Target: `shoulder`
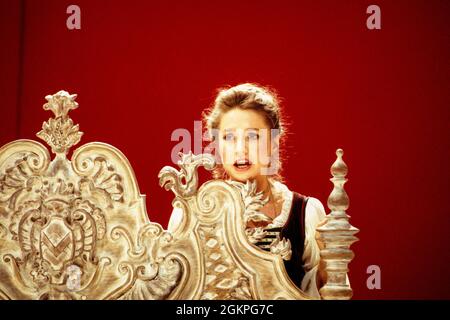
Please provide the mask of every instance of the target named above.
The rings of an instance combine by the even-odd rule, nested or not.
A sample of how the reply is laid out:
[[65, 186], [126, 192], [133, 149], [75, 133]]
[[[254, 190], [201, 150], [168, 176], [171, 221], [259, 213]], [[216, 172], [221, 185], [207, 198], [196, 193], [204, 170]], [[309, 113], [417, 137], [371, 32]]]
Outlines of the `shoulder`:
[[324, 207], [320, 200], [316, 198], [312, 197], [308, 197], [308, 198], [305, 210], [305, 226], [307, 229], [311, 229], [315, 230], [316, 226], [326, 218], [326, 215]]
[[306, 210], [312, 212], [319, 214], [323, 213], [325, 216], [325, 210], [323, 205], [319, 199], [312, 197], [307, 197], [307, 199]]
[[319, 199], [301, 194], [296, 192], [294, 192], [297, 198], [302, 198], [304, 202], [305, 201], [306, 201], [305, 214], [307, 216], [317, 216], [321, 217], [321, 216], [325, 217], [325, 210], [323, 205]]

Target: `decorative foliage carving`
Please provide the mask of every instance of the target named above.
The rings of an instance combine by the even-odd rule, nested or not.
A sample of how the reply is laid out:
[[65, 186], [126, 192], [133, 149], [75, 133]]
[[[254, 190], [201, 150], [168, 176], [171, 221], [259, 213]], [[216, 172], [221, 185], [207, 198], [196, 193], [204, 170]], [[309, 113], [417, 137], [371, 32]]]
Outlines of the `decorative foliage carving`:
[[165, 190], [172, 190], [178, 197], [188, 197], [194, 195], [198, 187], [198, 176], [197, 169], [200, 165], [211, 171], [215, 166], [215, 160], [212, 155], [208, 154], [193, 155], [191, 151], [187, 154], [180, 153], [181, 160], [177, 161], [180, 168], [179, 171], [172, 167], [168, 166], [163, 167], [158, 175], [160, 187], [164, 186]]
[[254, 228], [247, 228], [246, 231], [245, 229], [248, 240], [253, 244], [255, 244], [265, 238], [267, 234], [267, 231], [262, 227], [256, 227]]
[[79, 131], [79, 126], [73, 124], [73, 120], [68, 117], [68, 111], [78, 108], [78, 103], [74, 101], [78, 95], [74, 94], [71, 95], [65, 91], [60, 91], [54, 95], [48, 95], [44, 98], [49, 102], [43, 105], [44, 110], [50, 110], [54, 113], [55, 117], [48, 120], [48, 122], [44, 122], [42, 129], [37, 135], [37, 136], [45, 141], [51, 147], [53, 152], [57, 154], [66, 154], [68, 150], [79, 142], [83, 133]]
[[283, 260], [290, 260], [292, 255], [291, 244], [289, 239], [284, 238], [280, 240], [278, 237], [271, 245], [270, 248], [270, 252], [281, 256]]
[[230, 180], [228, 182], [239, 190], [243, 199], [245, 208], [244, 217], [244, 221], [246, 225], [249, 221], [258, 222], [265, 221], [270, 222], [271, 220], [269, 217], [259, 211], [269, 200], [264, 198], [263, 192], [257, 192], [257, 188], [256, 181], [248, 181], [244, 184], [239, 182]]

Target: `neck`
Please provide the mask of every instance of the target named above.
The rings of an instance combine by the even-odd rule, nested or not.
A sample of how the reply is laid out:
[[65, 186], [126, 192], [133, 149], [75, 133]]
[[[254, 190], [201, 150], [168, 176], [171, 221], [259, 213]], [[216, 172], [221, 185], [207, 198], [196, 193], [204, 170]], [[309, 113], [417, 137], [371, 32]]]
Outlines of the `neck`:
[[256, 178], [257, 186], [257, 192], [263, 192], [265, 198], [269, 197], [271, 193], [270, 190], [270, 184], [267, 177], [265, 176], [258, 176], [260, 177]]

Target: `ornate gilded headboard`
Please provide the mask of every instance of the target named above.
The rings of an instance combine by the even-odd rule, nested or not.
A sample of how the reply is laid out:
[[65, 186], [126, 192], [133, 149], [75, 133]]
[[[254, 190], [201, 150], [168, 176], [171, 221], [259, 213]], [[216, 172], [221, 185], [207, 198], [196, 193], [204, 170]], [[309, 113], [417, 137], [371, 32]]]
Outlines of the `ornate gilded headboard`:
[[[183, 154], [178, 170], [164, 166], [159, 175], [159, 184], [176, 195], [172, 205], [185, 212], [181, 225], [173, 235], [162, 228], [160, 224], [149, 221], [145, 206], [145, 196], [140, 194], [133, 170], [126, 157], [116, 147], [100, 142], [87, 143], [76, 149], [69, 161], [66, 156], [70, 148], [79, 142], [82, 134], [67, 114], [78, 107], [76, 96], [62, 91], [48, 97], [44, 109], [53, 111], [54, 117], [45, 122], [37, 136], [45, 141], [54, 155], [53, 160], [45, 145], [33, 140], [17, 140], [0, 147], [0, 299], [309, 299], [291, 281], [285, 270], [282, 257], [283, 243], [270, 252], [263, 251], [249, 242], [244, 229], [246, 219], [262, 205], [261, 197], [255, 191], [255, 185], [212, 180], [198, 187], [198, 166], [212, 170], [216, 164], [210, 155]], [[327, 203], [331, 210], [327, 223], [318, 229], [325, 244], [321, 254], [327, 265], [328, 281], [320, 292], [323, 299], [350, 299], [352, 292], [347, 277], [347, 265], [354, 256], [349, 246], [358, 239], [353, 235], [358, 231], [350, 225], [345, 211], [348, 206], [348, 198], [343, 188], [347, 169], [342, 159], [342, 150], [337, 150], [338, 157], [332, 168], [334, 188]]]

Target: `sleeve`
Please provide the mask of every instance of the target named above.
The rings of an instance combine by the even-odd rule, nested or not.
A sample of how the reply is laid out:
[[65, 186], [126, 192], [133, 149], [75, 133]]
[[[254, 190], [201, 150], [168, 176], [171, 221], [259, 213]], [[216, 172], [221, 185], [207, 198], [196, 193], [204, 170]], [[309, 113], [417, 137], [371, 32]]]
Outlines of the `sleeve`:
[[319, 288], [317, 288], [317, 275], [320, 259], [320, 250], [315, 239], [315, 233], [318, 224], [326, 218], [325, 210], [321, 202], [315, 198], [309, 197], [305, 210], [305, 244], [303, 256], [303, 264], [305, 275], [301, 284], [301, 290], [314, 299], [320, 299]]

